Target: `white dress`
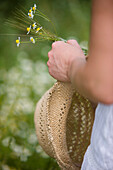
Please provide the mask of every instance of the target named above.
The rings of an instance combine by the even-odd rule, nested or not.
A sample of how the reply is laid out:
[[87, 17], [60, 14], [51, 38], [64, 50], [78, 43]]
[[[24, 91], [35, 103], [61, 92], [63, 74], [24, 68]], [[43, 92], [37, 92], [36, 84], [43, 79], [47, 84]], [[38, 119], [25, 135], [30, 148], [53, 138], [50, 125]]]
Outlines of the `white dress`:
[[81, 170], [113, 170], [113, 104], [109, 105], [106, 105], [99, 103], [97, 107], [95, 115], [95, 119], [92, 132], [91, 139], [91, 143], [88, 148], [85, 154]]

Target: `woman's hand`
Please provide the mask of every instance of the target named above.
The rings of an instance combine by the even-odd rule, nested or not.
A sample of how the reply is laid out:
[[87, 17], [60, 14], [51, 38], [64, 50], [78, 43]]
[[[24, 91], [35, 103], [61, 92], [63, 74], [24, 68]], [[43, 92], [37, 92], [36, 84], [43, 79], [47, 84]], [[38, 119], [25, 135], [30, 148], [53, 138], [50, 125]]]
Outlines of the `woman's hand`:
[[66, 82], [70, 82], [71, 78], [72, 71], [72, 65], [73, 67], [75, 72], [81, 62], [81, 61], [85, 63], [85, 56], [79, 45], [76, 40], [68, 40], [67, 43], [63, 42], [64, 41], [59, 41], [55, 42], [52, 44], [52, 48], [50, 52], [48, 54], [49, 59], [47, 63], [50, 75], [56, 79], [60, 81]]

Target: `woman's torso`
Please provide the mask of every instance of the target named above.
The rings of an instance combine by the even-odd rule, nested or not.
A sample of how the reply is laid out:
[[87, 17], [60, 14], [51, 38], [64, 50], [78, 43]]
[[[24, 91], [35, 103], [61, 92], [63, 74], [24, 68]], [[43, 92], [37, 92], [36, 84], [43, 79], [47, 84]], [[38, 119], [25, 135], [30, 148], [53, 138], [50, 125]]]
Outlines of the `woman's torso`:
[[[111, 105], [106, 105], [99, 103], [96, 110], [95, 115], [95, 119], [92, 132], [91, 139], [91, 143], [87, 150], [85, 155], [84, 158], [84, 166], [89, 167], [89, 169], [88, 168], [86, 169], [85, 170], [90, 170], [90, 168], [90, 166], [93, 167], [94, 165], [95, 169], [94, 167], [95, 170], [113, 170], [113, 104]], [[84, 170], [84, 168], [82, 166], [82, 170]], [[93, 168], [91, 169], [92, 170], [94, 170], [93, 169]], [[91, 164], [89, 165], [87, 164]]]

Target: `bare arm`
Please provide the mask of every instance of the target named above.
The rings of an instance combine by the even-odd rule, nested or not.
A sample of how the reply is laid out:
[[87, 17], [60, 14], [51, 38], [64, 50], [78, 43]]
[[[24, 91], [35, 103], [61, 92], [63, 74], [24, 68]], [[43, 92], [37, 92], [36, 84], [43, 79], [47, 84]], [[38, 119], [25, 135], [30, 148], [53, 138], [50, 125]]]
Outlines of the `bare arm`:
[[80, 61], [80, 63], [74, 75], [74, 60], [72, 63], [70, 71], [71, 79], [73, 79], [74, 83], [76, 87], [80, 92], [82, 94], [86, 96], [93, 101], [98, 102], [109, 104], [113, 103], [113, 0], [93, 0], [92, 3], [92, 17], [91, 26], [90, 45], [89, 58], [87, 63], [82, 65]]
[[91, 100], [97, 103], [100, 102], [107, 104], [109, 104], [113, 103], [113, 75], [112, 77], [113, 71], [113, 0], [92, 0], [92, 12], [90, 40], [90, 46], [89, 57], [88, 62], [86, 62], [85, 57], [79, 45], [76, 40], [70, 40], [65, 43], [60, 41], [52, 44], [52, 48], [50, 52], [48, 54], [49, 60], [47, 63], [49, 70], [50, 75], [54, 77], [55, 79], [66, 82], [71, 80], [73, 84], [78, 90], [81, 94], [86, 96], [87, 97]]

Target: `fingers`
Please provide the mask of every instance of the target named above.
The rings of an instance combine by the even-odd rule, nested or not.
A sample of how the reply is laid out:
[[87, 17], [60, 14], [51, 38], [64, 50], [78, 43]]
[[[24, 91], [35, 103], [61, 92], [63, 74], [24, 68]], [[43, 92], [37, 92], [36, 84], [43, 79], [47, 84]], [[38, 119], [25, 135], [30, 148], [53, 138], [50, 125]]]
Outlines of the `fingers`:
[[53, 58], [50, 58], [47, 63], [47, 65], [49, 68], [52, 64], [53, 66]]
[[50, 67], [53, 65], [54, 65], [55, 61], [54, 58], [56, 51], [58, 52], [61, 47], [65, 44], [67, 44], [65, 42], [61, 41], [57, 41], [52, 44], [52, 48], [51, 51], [48, 52], [48, 57], [49, 59], [47, 63], [47, 66]]
[[48, 59], [47, 64], [47, 66], [50, 67], [50, 64]]
[[47, 63], [47, 66], [50, 67], [53, 65], [54, 65], [54, 63], [52, 59], [51, 60], [49, 59]]
[[54, 41], [56, 42], [52, 43], [52, 47], [51, 51], [48, 52], [48, 58], [52, 57], [54, 52], [54, 49], [58, 47], [59, 46], [60, 46], [66, 42], [60, 41]]
[[54, 64], [54, 62], [53, 51], [52, 50], [48, 52], [48, 56], [49, 60], [48, 59], [47, 66], [49, 67]]
[[80, 47], [77, 41], [75, 40], [68, 40], [67, 43], [73, 46], [75, 46], [79, 48], [80, 48]]
[[62, 41], [55, 41], [52, 45], [53, 50], [54, 48], [62, 45], [66, 43]]
[[[55, 41], [52, 45], [52, 49], [54, 49], [56, 47], [66, 44], [64, 41]], [[80, 49], [80, 46], [76, 40], [68, 40], [67, 43], [73, 46], [79, 47]]]
[[48, 52], [48, 58], [50, 58], [54, 55], [53, 54], [52, 50]]

